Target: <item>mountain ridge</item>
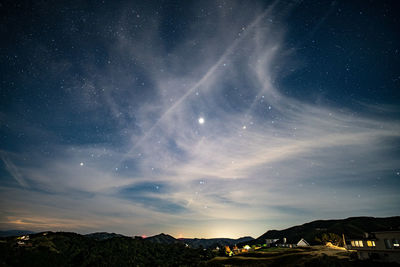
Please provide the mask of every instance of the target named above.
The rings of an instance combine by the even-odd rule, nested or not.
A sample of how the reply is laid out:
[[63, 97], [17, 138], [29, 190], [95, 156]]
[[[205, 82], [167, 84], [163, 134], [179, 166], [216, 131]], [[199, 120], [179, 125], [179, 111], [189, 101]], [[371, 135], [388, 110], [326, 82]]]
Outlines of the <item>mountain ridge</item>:
[[104, 240], [116, 237], [127, 237], [127, 236], [120, 234], [104, 232], [96, 232], [92, 233], [86, 234], [84, 236], [98, 240]]
[[183, 243], [189, 245], [190, 247], [197, 248], [203, 247], [204, 248], [212, 248], [218, 246], [224, 246], [226, 245], [231, 246], [243, 242], [254, 240], [254, 237], [242, 237], [237, 239], [225, 238], [208, 238], [210, 239], [204, 238], [179, 238], [177, 239], [172, 236], [167, 234], [162, 233], [157, 235], [151, 236], [144, 239], [146, 241], [162, 244], [170, 244]]
[[[389, 230], [400, 230], [400, 216], [382, 217], [360, 216], [356, 217], [350, 217], [343, 219], [337, 219], [317, 220], [294, 226], [280, 230], [268, 230], [257, 238], [247, 236], [236, 239], [230, 238], [176, 238], [170, 235], [163, 233], [142, 239], [149, 242], [161, 244], [166, 244], [185, 243], [193, 247], [201, 247], [208, 248], [217, 245], [237, 245], [252, 244], [264, 244], [266, 239], [278, 239], [286, 237], [288, 242], [294, 243], [303, 238], [312, 244], [315, 244], [315, 237], [319, 236], [324, 233], [334, 233], [341, 236], [343, 233], [346, 238], [358, 238], [363, 237], [364, 233], [368, 233], [376, 231]], [[121, 234], [104, 232], [93, 232], [83, 236], [98, 240], [110, 239], [116, 237], [130, 237]], [[7, 237], [36, 234], [35, 232], [27, 230], [4, 230], [0, 232], [0, 237]]]
[[316, 244], [315, 238], [325, 233], [334, 233], [340, 236], [343, 234], [348, 238], [358, 238], [363, 237], [364, 233], [368, 233], [376, 231], [393, 230], [400, 230], [400, 216], [384, 217], [378, 217], [360, 216], [358, 217], [351, 217], [343, 219], [317, 220], [294, 226], [281, 230], [269, 230], [251, 242], [253, 244], [265, 243], [265, 239], [278, 239], [286, 237], [288, 243], [297, 243], [302, 237], [312, 244]]
[[247, 237], [241, 237], [237, 239], [227, 238], [212, 238], [208, 239], [204, 238], [181, 238], [180, 240], [184, 241], [187, 244], [195, 248], [201, 247], [208, 248], [219, 246], [218, 247], [229, 245], [227, 246], [231, 246], [244, 242], [248, 242], [254, 240], [254, 238], [250, 236], [245, 236]]

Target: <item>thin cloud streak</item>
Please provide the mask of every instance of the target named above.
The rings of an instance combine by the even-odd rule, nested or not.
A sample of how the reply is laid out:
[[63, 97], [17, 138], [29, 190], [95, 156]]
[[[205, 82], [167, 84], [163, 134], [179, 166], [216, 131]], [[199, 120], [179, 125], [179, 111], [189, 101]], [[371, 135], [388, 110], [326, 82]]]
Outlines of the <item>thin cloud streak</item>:
[[239, 43], [243, 41], [247, 35], [248, 32], [253, 30], [254, 26], [255, 28], [260, 21], [260, 20], [266, 17], [268, 13], [272, 11], [275, 4], [272, 4], [270, 8], [265, 11], [260, 15], [252, 22], [243, 36], [235, 40], [234, 40], [233, 44], [228, 47], [224, 53], [214, 65], [206, 72], [204, 76], [191, 87], [187, 91], [183, 96], [178, 99], [175, 103], [164, 112], [162, 114], [158, 120], [153, 124], [150, 129], [146, 131], [144, 135], [135, 143], [131, 149], [127, 154], [129, 154], [136, 149], [137, 145], [143, 142], [148, 136], [152, 134], [152, 133], [161, 122], [166, 119], [168, 115], [176, 109], [186, 98], [194, 93], [194, 91], [206, 83], [209, 83], [209, 79], [215, 74], [216, 69], [222, 65], [222, 64], [227, 58], [235, 49]]
[[[37, 221], [43, 221], [39, 228], [71, 229], [79, 232], [103, 230], [133, 234], [168, 232], [177, 235], [183, 231], [188, 236], [210, 237], [223, 231], [223, 226], [251, 221], [259, 222], [253, 232], [249, 234], [244, 226], [233, 235], [261, 234], [272, 224], [277, 226], [329, 216], [353, 216], [362, 208], [365, 216], [381, 210], [380, 215], [390, 215], [396, 208], [381, 209], [400, 199], [398, 195], [381, 182], [381, 177], [385, 177], [399, 165], [398, 159], [393, 156], [397, 148], [385, 144], [400, 137], [400, 123], [391, 116], [397, 112], [395, 108], [366, 104], [370, 113], [357, 114], [354, 109], [310, 103], [286, 96], [279, 86], [280, 77], [284, 75], [277, 66], [284, 66], [290, 63], [290, 49], [286, 48], [284, 18], [279, 12], [279, 2], [265, 11], [252, 6], [238, 6], [230, 12], [238, 17], [237, 22], [217, 11], [210, 20], [217, 25], [213, 31], [195, 24], [185, 40], [169, 52], [170, 57], [152, 57], [165, 54], [159, 36], [159, 20], [145, 26], [149, 37], [138, 41], [123, 35], [115, 38], [115, 46], [107, 51], [124, 62], [122, 55], [138, 56], [141, 74], [150, 85], [145, 89], [129, 82], [137, 69], [98, 69], [86, 65], [88, 79], [85, 88], [85, 98], [96, 97], [88, 91], [106, 89], [100, 97], [96, 96], [97, 104], [88, 107], [80, 101], [82, 111], [104, 111], [103, 105], [110, 111], [117, 126], [113, 134], [121, 138], [121, 146], [109, 146], [103, 143], [67, 145], [55, 142], [50, 145], [54, 155], [47, 157], [35, 152], [2, 152], [1, 156], [5, 166], [17, 183], [9, 188], [1, 187], [3, 204], [0, 225], [20, 227], [34, 226]], [[133, 26], [124, 13], [117, 27], [127, 29]], [[120, 81], [117, 94], [110, 89], [116, 87], [106, 77]], [[376, 196], [373, 200], [361, 192], [372, 191]], [[192, 71], [182, 69], [192, 58]], [[151, 96], [141, 98], [142, 90], [152, 91]], [[192, 40], [199, 40], [194, 50], [189, 49]], [[204, 124], [198, 124], [198, 117], [204, 117]], [[134, 107], [128, 110], [125, 104], [131, 102]], [[221, 30], [220, 25], [232, 25]], [[98, 74], [90, 75], [94, 68]], [[33, 159], [29, 164], [25, 158]]]
[[7, 170], [11, 175], [17, 182], [20, 186], [24, 187], [28, 187], [28, 185], [22, 176], [19, 170], [18, 169], [6, 155], [7, 154], [1, 151], [0, 150], [0, 155], [2, 160], [4, 163]]

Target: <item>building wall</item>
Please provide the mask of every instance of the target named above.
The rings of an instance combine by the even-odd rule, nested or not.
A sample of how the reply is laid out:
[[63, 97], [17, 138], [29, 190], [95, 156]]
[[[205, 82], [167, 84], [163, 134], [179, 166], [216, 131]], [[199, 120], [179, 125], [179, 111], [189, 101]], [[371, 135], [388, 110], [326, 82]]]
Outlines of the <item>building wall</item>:
[[388, 249], [393, 250], [400, 251], [400, 243], [399, 245], [400, 239], [400, 232], [376, 232], [375, 235], [377, 239], [377, 249]]
[[[375, 232], [375, 238], [366, 239], [362, 240], [361, 239], [355, 240], [349, 240], [351, 245], [347, 247], [357, 250], [358, 258], [362, 260], [367, 259], [372, 259], [378, 261], [391, 262], [395, 262], [400, 263], [400, 243], [399, 245], [400, 237], [400, 232], [391, 232]], [[374, 240], [375, 246], [371, 246], [372, 241]]]

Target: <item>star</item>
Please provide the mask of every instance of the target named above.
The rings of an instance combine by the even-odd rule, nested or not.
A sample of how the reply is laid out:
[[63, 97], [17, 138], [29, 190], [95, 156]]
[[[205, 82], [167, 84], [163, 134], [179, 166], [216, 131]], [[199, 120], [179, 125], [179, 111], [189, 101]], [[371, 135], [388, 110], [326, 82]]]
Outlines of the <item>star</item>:
[[200, 124], [204, 124], [205, 121], [203, 117], [200, 117], [198, 120], [199, 125]]
[[82, 162], [80, 162], [80, 166], [84, 166], [84, 163]]

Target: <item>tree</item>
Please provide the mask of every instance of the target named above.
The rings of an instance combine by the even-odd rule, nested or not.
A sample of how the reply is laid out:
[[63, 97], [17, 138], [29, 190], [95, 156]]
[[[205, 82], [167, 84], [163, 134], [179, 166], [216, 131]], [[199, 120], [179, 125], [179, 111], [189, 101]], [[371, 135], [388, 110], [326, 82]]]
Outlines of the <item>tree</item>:
[[325, 244], [329, 242], [336, 246], [340, 246], [343, 245], [343, 241], [341, 237], [338, 235], [334, 233], [323, 233], [322, 236], [314, 238], [316, 239], [314, 240], [320, 243]]

